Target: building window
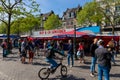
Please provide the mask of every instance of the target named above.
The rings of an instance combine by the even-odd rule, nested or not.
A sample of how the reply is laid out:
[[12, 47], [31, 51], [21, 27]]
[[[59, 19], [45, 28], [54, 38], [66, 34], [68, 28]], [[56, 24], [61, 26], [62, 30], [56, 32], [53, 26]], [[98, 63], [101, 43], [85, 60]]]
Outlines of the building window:
[[71, 25], [73, 25], [73, 22], [71, 22]]
[[115, 9], [115, 11], [120, 11], [120, 6], [116, 6]]
[[74, 18], [74, 12], [71, 12], [71, 18]]
[[66, 26], [66, 23], [64, 21], [63, 26]]
[[70, 18], [71, 18], [71, 13], [67, 13], [67, 17]]
[[67, 25], [69, 25], [69, 22], [67, 22]]
[[120, 25], [120, 20], [116, 22], [115, 25]]
[[43, 21], [47, 20], [46, 19], [46, 17], [43, 17]]
[[64, 16], [62, 19], [63, 20], [65, 20]]
[[107, 13], [111, 12], [110, 11], [107, 7], [106, 12]]
[[71, 13], [69, 13], [69, 18], [71, 18]]

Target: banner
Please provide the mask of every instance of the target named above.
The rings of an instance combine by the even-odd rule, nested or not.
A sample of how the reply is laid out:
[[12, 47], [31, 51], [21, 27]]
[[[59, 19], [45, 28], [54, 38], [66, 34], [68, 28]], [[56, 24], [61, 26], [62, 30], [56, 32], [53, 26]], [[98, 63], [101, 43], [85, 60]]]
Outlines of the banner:
[[60, 29], [56, 30], [48, 30], [40, 31], [39, 34], [45, 35], [50, 34], [54, 34], [66, 32], [66, 30], [64, 29]]

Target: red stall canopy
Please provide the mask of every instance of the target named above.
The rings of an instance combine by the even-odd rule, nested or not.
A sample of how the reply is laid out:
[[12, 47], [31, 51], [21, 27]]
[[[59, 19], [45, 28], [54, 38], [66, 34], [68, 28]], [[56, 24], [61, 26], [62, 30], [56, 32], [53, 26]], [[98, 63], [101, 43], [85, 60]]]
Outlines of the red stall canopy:
[[53, 37], [57, 38], [68, 37], [74, 37], [75, 36], [75, 32], [76, 33], [76, 37], [91, 36], [95, 36], [94, 35], [84, 32], [80, 32], [76, 31], [76, 32], [73, 30], [71, 31], [65, 32], [58, 34], [54, 35]]

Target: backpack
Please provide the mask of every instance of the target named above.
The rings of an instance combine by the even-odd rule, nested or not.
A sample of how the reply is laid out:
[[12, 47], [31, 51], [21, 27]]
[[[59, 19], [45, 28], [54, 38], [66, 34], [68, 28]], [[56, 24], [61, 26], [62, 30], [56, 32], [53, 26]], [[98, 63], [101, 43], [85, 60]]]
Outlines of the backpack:
[[51, 53], [51, 49], [47, 49], [45, 52], [45, 57], [49, 57]]
[[3, 49], [5, 47], [4, 43], [2, 43], [1, 46]]

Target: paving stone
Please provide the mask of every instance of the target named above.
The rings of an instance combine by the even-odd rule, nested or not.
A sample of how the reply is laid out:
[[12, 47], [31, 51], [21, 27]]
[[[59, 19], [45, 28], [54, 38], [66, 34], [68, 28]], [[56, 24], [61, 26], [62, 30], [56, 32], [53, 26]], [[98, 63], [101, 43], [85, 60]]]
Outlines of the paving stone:
[[[46, 67], [50, 66], [49, 65], [49, 64], [45, 62], [44, 57], [36, 58], [34, 60], [34, 64], [22, 64], [20, 61], [18, 54], [12, 54], [8, 55], [8, 57], [3, 60], [2, 58], [2, 54], [0, 54], [0, 80], [40, 80], [38, 76], [38, 72], [41, 68]], [[86, 63], [84, 64], [78, 62], [80, 61], [75, 61], [75, 63], [74, 67], [70, 68], [71, 67], [67, 67], [68, 69], [68, 76], [66, 78], [62, 78], [60, 75], [60, 70], [58, 67], [58, 70], [54, 73], [56, 74], [52, 74], [49, 76], [49, 80], [97, 80], [97, 75], [96, 73], [96, 77], [92, 78], [92, 76], [91, 78], [89, 74], [90, 72], [90, 64], [91, 58], [89, 57], [85, 57], [86, 61]], [[110, 74], [110, 80], [120, 80], [120, 53], [116, 59], [116, 61], [118, 65], [116, 66], [112, 66], [112, 68]], [[67, 65], [67, 60], [66, 58], [63, 62], [63, 64]], [[14, 51], [16, 52], [19, 50], [15, 49], [14, 48], [13, 53]], [[26, 61], [28, 62], [28, 58]], [[97, 71], [97, 67], [96, 65], [96, 69]]]

